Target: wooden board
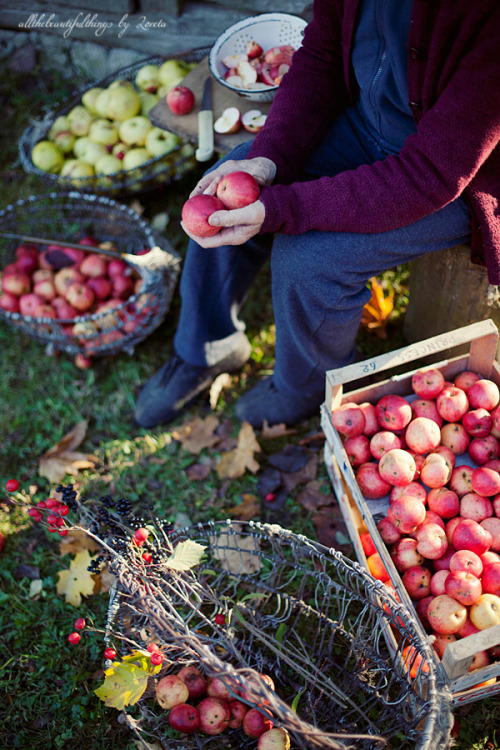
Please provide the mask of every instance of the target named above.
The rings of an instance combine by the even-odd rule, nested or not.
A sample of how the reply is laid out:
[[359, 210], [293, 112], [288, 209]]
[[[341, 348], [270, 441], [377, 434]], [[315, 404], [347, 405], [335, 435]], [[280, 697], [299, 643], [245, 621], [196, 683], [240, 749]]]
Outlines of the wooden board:
[[[256, 108], [267, 115], [271, 102], [256, 102], [234, 93], [216, 81], [210, 73], [208, 65], [208, 57], [206, 57], [183, 79], [182, 84], [188, 86], [194, 93], [196, 102], [195, 107], [189, 114], [181, 116], [173, 115], [163, 99], [149, 111], [149, 117], [154, 126], [173, 132], [194, 143], [198, 143], [198, 115], [201, 103], [204, 82], [209, 75], [212, 81], [213, 116], [215, 121], [225, 109], [234, 105], [243, 113]], [[251, 139], [253, 135], [242, 129], [238, 133], [227, 135], [215, 134], [215, 149], [220, 153], [226, 153], [236, 146]]]

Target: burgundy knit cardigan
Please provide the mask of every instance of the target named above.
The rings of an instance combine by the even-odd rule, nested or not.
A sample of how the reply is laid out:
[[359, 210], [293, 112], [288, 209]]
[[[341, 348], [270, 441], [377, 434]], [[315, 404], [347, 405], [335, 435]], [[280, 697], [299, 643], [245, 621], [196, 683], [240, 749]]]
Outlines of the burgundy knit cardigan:
[[471, 210], [471, 260], [486, 265], [490, 284], [500, 284], [500, 0], [414, 0], [408, 47], [408, 78], [409, 104], [418, 125], [416, 133], [409, 136], [399, 154], [337, 175], [304, 182], [296, 182], [309, 154], [323, 137], [337, 114], [356, 100], [358, 92], [350, 59], [360, 0], [314, 0], [314, 16], [306, 29], [302, 46], [294, 55], [293, 65], [281, 83], [263, 129], [254, 140], [248, 158], [265, 155], [277, 164], [277, 175], [273, 185], [264, 187], [260, 195], [267, 211], [262, 231], [298, 234], [311, 230], [371, 233], [390, 231], [421, 219], [463, 194]]

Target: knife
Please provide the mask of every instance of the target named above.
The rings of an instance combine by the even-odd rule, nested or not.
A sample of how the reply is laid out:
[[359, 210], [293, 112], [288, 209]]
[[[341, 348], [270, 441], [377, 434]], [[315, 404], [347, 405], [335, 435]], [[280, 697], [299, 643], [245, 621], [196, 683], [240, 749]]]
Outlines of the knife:
[[211, 78], [207, 77], [204, 84], [201, 107], [198, 116], [198, 148], [195, 154], [197, 161], [204, 162], [209, 160], [212, 156], [214, 152], [214, 142], [213, 119], [212, 103]]

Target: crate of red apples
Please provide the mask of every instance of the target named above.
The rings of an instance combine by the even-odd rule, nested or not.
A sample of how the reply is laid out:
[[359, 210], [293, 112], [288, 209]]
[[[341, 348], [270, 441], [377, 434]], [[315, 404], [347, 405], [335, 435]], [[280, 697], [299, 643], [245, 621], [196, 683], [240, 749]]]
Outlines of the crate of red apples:
[[130, 354], [165, 318], [179, 271], [179, 258], [168, 242], [132, 209], [111, 199], [74, 191], [69, 193], [53, 193], [20, 200], [0, 212], [0, 318], [22, 332], [45, 343], [48, 353], [64, 352], [74, 355], [76, 364], [81, 367], [89, 367], [94, 357], [125, 351]]
[[[321, 416], [326, 439], [325, 461], [359, 561], [378, 579], [394, 590], [395, 596], [414, 610], [422, 637], [433, 644], [436, 661], [456, 703], [467, 703], [500, 692], [500, 367], [496, 361], [498, 330], [490, 319], [437, 336], [372, 359], [326, 373], [326, 397]], [[346, 391], [345, 385], [386, 370], [398, 371], [387, 380]], [[467, 354], [455, 353], [468, 346]]]

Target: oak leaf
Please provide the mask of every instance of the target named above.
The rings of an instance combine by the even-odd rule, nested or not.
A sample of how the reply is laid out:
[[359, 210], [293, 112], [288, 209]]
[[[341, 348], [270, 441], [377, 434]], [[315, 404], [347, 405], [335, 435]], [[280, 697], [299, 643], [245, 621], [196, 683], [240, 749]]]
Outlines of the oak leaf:
[[172, 436], [182, 444], [182, 448], [194, 454], [199, 455], [203, 449], [212, 447], [218, 443], [220, 439], [218, 435], [214, 434], [220, 423], [218, 418], [214, 415], [210, 415], [204, 419], [197, 417], [185, 423], [179, 428], [172, 432]]
[[76, 530], [70, 530], [66, 536], [61, 541], [59, 548], [61, 556], [68, 554], [76, 555], [78, 553], [84, 550], [88, 550], [91, 552], [95, 552], [100, 549], [100, 545], [91, 537], [83, 531]]
[[259, 468], [259, 464], [254, 457], [254, 453], [262, 451], [257, 440], [253, 428], [248, 422], [244, 422], [239, 432], [237, 446], [235, 449], [224, 454], [216, 466], [216, 470], [220, 478], [234, 479], [242, 476], [247, 469], [253, 473], [257, 472]]
[[91, 558], [87, 549], [77, 554], [71, 563], [69, 569], [63, 570], [58, 573], [58, 580], [56, 588], [58, 594], [63, 595], [68, 603], [78, 607], [81, 604], [82, 596], [90, 596], [94, 591], [95, 582], [93, 576], [87, 569], [91, 562]]
[[97, 456], [74, 450], [84, 441], [88, 422], [84, 420], [78, 423], [40, 458], [38, 472], [40, 476], [48, 479], [51, 483], [56, 484], [60, 482], [68, 475], [76, 475], [82, 469], [93, 469], [99, 461]]

